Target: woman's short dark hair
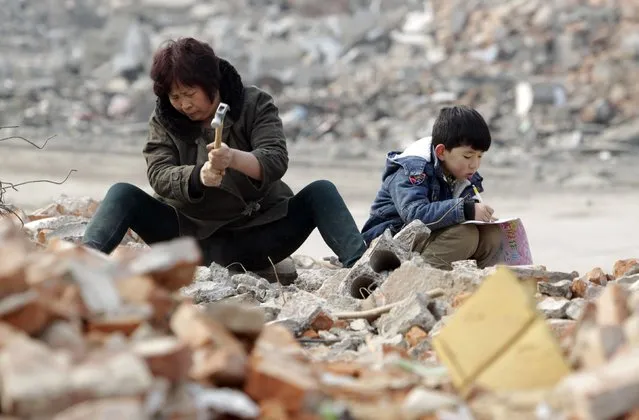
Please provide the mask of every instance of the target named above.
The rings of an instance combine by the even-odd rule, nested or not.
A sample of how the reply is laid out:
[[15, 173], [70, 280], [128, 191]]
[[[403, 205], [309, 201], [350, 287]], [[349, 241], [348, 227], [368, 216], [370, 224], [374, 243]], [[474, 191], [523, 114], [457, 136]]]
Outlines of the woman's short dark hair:
[[207, 94], [212, 102], [219, 89], [220, 81], [219, 59], [210, 45], [189, 37], [175, 40], [168, 40], [155, 52], [150, 72], [150, 76], [153, 81], [153, 92], [159, 97], [168, 96], [174, 82], [187, 86], [200, 86]]

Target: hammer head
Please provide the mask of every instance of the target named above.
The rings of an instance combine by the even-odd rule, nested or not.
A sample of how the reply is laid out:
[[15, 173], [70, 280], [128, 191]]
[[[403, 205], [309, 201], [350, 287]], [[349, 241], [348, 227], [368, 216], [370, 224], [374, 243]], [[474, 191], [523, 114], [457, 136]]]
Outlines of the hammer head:
[[225, 103], [221, 102], [218, 106], [214, 118], [211, 123], [211, 128], [215, 128], [223, 126], [225, 116], [228, 111], [229, 111], [230, 107]]

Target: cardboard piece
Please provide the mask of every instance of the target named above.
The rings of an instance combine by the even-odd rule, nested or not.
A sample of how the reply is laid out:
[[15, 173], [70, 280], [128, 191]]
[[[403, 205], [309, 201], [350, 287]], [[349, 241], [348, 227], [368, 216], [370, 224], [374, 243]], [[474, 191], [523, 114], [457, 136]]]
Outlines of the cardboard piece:
[[442, 330], [433, 340], [433, 346], [439, 358], [448, 368], [454, 385], [464, 397], [476, 386], [486, 390], [501, 391], [520, 390], [551, 387], [571, 371], [563, 356], [559, 345], [543, 316], [537, 311], [534, 298], [529, 289], [522, 285], [508, 269], [501, 267], [492, 276], [488, 277], [472, 297], [465, 301]]

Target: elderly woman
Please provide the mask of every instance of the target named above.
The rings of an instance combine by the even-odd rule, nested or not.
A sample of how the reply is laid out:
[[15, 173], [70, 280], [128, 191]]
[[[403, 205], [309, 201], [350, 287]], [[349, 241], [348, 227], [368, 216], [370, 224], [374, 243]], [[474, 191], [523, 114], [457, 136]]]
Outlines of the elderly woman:
[[[345, 268], [352, 266], [365, 251], [366, 246], [352, 216], [334, 185], [326, 180], [312, 182], [296, 194], [281, 180], [288, 167], [288, 153], [281, 119], [271, 96], [258, 88], [244, 85], [235, 68], [226, 61], [217, 57], [209, 45], [192, 38], [166, 42], [155, 54], [150, 72], [157, 101], [155, 110], [151, 117], [148, 139], [143, 151], [146, 160], [148, 180], [156, 194], [152, 197], [132, 184], [118, 183], [112, 186], [88, 226], [83, 239], [84, 245], [109, 253], [118, 245], [130, 227], [147, 243], [151, 244], [185, 235], [193, 236], [198, 240], [206, 263], [215, 262], [226, 267], [238, 262], [249, 271], [264, 270], [283, 260], [299, 248], [316, 227]], [[214, 130], [209, 126], [221, 101], [230, 106], [224, 122], [221, 148], [213, 148]]]

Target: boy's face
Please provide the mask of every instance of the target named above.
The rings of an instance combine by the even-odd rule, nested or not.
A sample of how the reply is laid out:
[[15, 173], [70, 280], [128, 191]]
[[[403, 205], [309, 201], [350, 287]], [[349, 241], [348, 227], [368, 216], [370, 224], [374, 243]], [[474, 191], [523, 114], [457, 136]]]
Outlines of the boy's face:
[[445, 171], [457, 179], [470, 179], [479, 168], [480, 166], [482, 156], [484, 152], [476, 150], [469, 146], [462, 146], [447, 150], [443, 144], [440, 144], [435, 147], [435, 152], [437, 157], [441, 161]]

